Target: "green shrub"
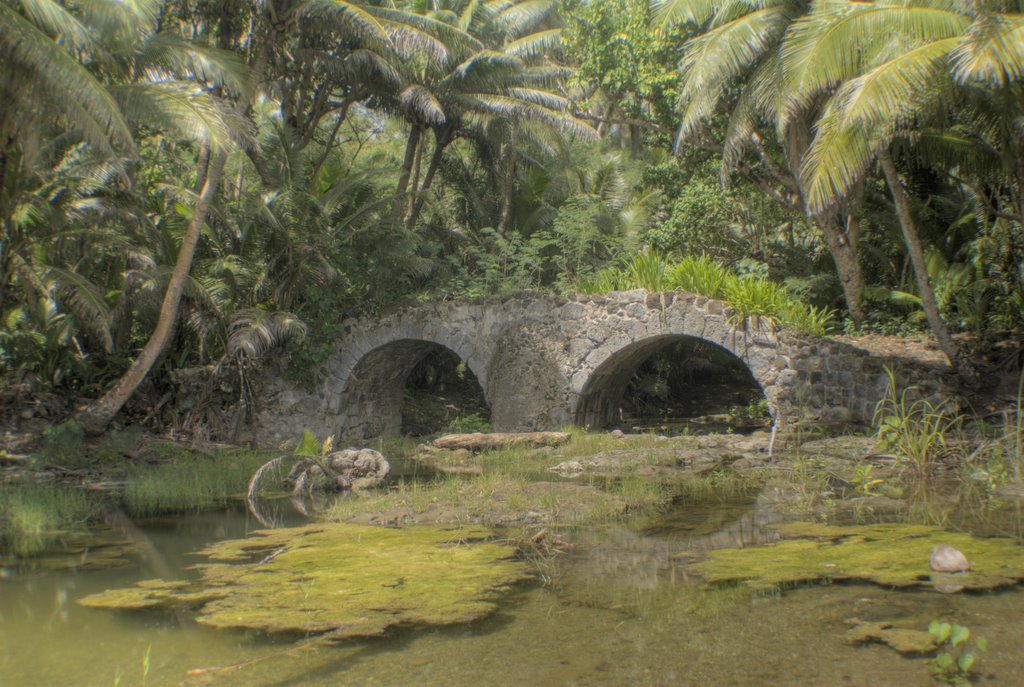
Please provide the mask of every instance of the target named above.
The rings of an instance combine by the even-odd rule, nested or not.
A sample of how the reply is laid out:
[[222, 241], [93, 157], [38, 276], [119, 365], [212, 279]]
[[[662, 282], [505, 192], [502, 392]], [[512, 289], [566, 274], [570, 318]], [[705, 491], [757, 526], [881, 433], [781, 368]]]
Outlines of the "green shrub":
[[751, 316], [758, 316], [779, 325], [780, 316], [790, 303], [790, 297], [783, 286], [762, 278], [735, 278], [729, 280], [725, 287], [724, 299], [732, 310], [731, 320], [735, 326], [742, 326]]

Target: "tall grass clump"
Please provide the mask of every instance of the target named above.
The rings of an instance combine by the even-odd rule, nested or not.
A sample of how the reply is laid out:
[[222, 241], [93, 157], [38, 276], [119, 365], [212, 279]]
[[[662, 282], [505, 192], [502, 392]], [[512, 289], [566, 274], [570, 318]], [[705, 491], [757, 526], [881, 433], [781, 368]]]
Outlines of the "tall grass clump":
[[268, 456], [253, 452], [240, 451], [220, 454], [213, 457], [182, 453], [169, 462], [156, 465], [136, 466], [129, 472], [122, 496], [125, 508], [134, 515], [147, 515], [167, 512], [192, 511], [224, 505], [244, 496], [251, 476], [266, 460]]
[[731, 321], [736, 325], [741, 325], [754, 316], [762, 317], [777, 322], [781, 320], [783, 315], [792, 302], [792, 298], [782, 285], [763, 278], [754, 278], [731, 278], [726, 285], [723, 299], [732, 309]]
[[729, 284], [738, 278], [703, 253], [699, 256], [688, 256], [668, 268], [670, 288], [677, 290], [695, 293], [711, 298], [721, 299], [725, 296]]
[[725, 301], [732, 311], [732, 323], [737, 326], [745, 326], [751, 316], [763, 318], [774, 324], [810, 334], [825, 335], [834, 324], [834, 310], [806, 305], [780, 284], [764, 278], [742, 277], [730, 272], [705, 255], [688, 256], [672, 264], [662, 255], [654, 251], [648, 251], [634, 256], [619, 267], [605, 268], [575, 285], [579, 292], [591, 294], [640, 288], [657, 292], [669, 290], [685, 291]]
[[19, 557], [30, 556], [40, 553], [61, 540], [67, 533], [84, 529], [88, 521], [97, 514], [98, 505], [94, 497], [80, 488], [67, 486], [39, 484], [0, 487], [0, 551], [12, 553]]
[[751, 317], [759, 317], [767, 319], [775, 324], [806, 333], [824, 335], [832, 326], [834, 319], [834, 311], [805, 304], [788, 291], [784, 285], [762, 278], [739, 277], [731, 280], [726, 284], [724, 299], [733, 312], [731, 319], [735, 325], [742, 325]]
[[575, 282], [572, 288], [579, 293], [588, 294], [598, 294], [629, 289], [624, 271], [617, 267], [606, 267]]
[[646, 251], [646, 252], [635, 255], [625, 264], [625, 276], [630, 288], [640, 288], [655, 292], [665, 291], [671, 288], [671, 281], [667, 273], [665, 257], [655, 251]]
[[880, 445], [903, 462], [905, 467], [921, 478], [930, 472], [938, 460], [950, 454], [952, 445], [960, 436], [961, 418], [952, 404], [947, 402], [935, 404], [925, 399], [915, 398], [916, 386], [899, 390], [893, 370], [886, 368], [888, 379], [885, 395], [876, 407], [873, 423], [877, 429], [877, 439]]
[[793, 329], [810, 334], [824, 336], [834, 327], [836, 320], [836, 311], [827, 307], [820, 308], [797, 301], [789, 301], [784, 307], [780, 315], [780, 322]]

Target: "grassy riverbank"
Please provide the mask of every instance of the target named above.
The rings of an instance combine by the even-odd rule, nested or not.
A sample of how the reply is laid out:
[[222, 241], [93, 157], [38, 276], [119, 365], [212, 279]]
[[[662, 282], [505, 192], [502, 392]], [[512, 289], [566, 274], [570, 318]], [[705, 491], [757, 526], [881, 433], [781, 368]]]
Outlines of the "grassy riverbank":
[[[787, 509], [827, 518], [841, 512], [859, 516], [882, 509], [910, 514], [920, 508], [909, 495], [926, 494], [931, 519], [955, 520], [957, 508], [984, 509], [1024, 500], [1024, 436], [1019, 403], [988, 423], [960, 414], [951, 406], [935, 406], [891, 392], [879, 409], [875, 434], [825, 439], [813, 432], [798, 434], [770, 461], [767, 434], [663, 437], [651, 434], [618, 436], [570, 429], [571, 440], [559, 447], [509, 447], [477, 452], [441, 450], [407, 439], [370, 442], [397, 468], [386, 488], [354, 494], [313, 507], [317, 517], [335, 521], [381, 524], [446, 523], [538, 526], [595, 523], [658, 513], [676, 503], [752, 496], [767, 485]], [[51, 431], [38, 454], [5, 471], [6, 484], [0, 487], [0, 549], [17, 557], [30, 556], [55, 546], [115, 510], [136, 517], [214, 508], [240, 502], [252, 474], [274, 454], [220, 446], [202, 452], [125, 431], [88, 445], [72, 427], [60, 426]]]

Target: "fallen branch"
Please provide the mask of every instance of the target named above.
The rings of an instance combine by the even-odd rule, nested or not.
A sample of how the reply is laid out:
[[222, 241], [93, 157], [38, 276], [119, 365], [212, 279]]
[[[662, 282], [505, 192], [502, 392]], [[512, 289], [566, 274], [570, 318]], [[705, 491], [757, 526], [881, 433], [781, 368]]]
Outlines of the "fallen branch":
[[554, 446], [564, 444], [570, 440], [571, 434], [563, 432], [526, 432], [522, 433], [497, 433], [451, 434], [440, 437], [431, 443], [435, 448], [448, 449], [465, 449], [474, 450], [524, 445], [533, 446]]

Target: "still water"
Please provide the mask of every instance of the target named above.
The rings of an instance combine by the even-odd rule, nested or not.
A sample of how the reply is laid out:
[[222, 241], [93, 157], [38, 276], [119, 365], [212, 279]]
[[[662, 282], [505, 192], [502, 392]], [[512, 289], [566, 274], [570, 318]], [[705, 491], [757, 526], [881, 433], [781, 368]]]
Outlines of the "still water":
[[[783, 517], [751, 502], [679, 507], [658, 522], [559, 531], [577, 546], [538, 563], [536, 577], [505, 595], [492, 615], [471, 624], [436, 628], [402, 628], [380, 638], [347, 641], [326, 646], [293, 638], [269, 638], [258, 633], [214, 630], [194, 624], [186, 614], [109, 612], [78, 607], [75, 600], [91, 593], [162, 575], [187, 576], [186, 568], [199, 560], [189, 554], [210, 541], [240, 537], [260, 526], [238, 510], [140, 522], [141, 532], [158, 554], [133, 558], [130, 565], [102, 571], [24, 573], [8, 570], [0, 581], [0, 687], [82, 687], [191, 685], [258, 686], [417, 685], [570, 685], [819, 686], [909, 687], [939, 684], [929, 675], [927, 658], [906, 658], [881, 645], [852, 646], [843, 641], [848, 619], [893, 621], [900, 626], [924, 629], [934, 617], [961, 623], [989, 640], [989, 652], [981, 658], [978, 685], [1024, 686], [1024, 588], [991, 593], [943, 595], [930, 591], [894, 591], [870, 585], [848, 584], [808, 586], [765, 597], [741, 588], [708, 590], [688, 574], [679, 553], [770, 542], [773, 525]], [[213, 672], [202, 669], [227, 666], [236, 668]]]

